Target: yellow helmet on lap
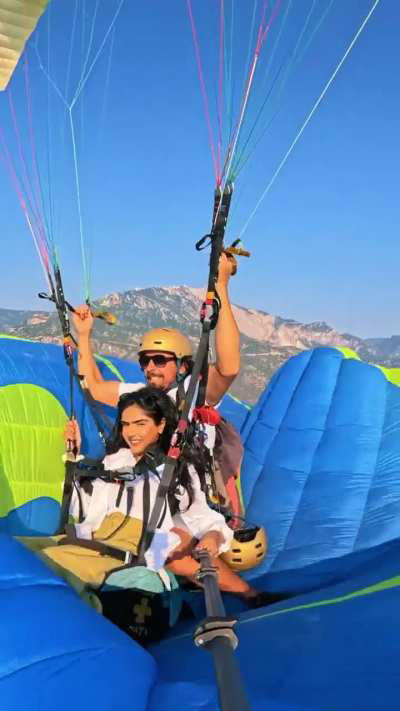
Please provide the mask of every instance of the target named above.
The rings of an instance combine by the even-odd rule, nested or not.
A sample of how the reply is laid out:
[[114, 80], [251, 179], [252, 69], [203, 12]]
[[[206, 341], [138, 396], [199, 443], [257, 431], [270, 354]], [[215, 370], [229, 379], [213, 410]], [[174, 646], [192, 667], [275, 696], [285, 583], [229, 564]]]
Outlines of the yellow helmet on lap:
[[235, 530], [233, 539], [229, 550], [220, 556], [229, 566], [233, 570], [239, 572], [247, 570], [259, 565], [266, 555], [267, 549], [267, 536], [264, 527], [253, 526], [246, 528], [240, 528]]
[[177, 358], [192, 357], [193, 353], [192, 346], [188, 338], [179, 331], [175, 329], [163, 328], [154, 328], [144, 334], [140, 343], [138, 353], [142, 353], [146, 351], [157, 351], [173, 353]]

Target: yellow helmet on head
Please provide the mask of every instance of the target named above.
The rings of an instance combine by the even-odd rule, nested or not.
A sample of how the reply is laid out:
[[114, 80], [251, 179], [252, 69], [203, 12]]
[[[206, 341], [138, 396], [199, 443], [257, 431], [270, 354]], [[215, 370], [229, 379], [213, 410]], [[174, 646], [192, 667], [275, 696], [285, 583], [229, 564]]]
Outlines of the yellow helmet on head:
[[247, 570], [259, 565], [266, 555], [267, 549], [267, 538], [265, 529], [263, 527], [253, 526], [252, 527], [236, 529], [234, 532], [234, 536], [229, 550], [220, 556], [229, 566], [233, 570], [239, 572]]
[[156, 351], [173, 353], [178, 359], [192, 357], [193, 353], [192, 347], [188, 338], [179, 331], [175, 329], [163, 328], [157, 328], [149, 331], [144, 334], [140, 343], [138, 353], [142, 353], [146, 351]]

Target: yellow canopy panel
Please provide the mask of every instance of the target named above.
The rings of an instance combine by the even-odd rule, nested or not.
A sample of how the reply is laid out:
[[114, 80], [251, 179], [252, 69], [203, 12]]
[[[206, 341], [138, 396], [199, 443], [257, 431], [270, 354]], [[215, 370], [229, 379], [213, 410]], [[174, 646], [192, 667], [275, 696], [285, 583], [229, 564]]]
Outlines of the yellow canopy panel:
[[18, 62], [20, 56], [28, 39], [35, 28], [39, 19], [47, 7], [49, 0], [0, 0], [0, 90], [4, 90], [7, 85]]

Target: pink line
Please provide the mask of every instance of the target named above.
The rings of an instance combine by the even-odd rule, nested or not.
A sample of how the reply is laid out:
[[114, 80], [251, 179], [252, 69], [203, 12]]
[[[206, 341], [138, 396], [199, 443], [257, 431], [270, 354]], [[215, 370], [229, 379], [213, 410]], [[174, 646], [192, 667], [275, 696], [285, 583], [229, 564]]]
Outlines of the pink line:
[[268, 3], [269, 5], [268, 0], [264, 0], [264, 2], [261, 19], [258, 32], [256, 46], [255, 50], [255, 54], [258, 55], [261, 49], [262, 43], [263, 41], [262, 36], [263, 38], [264, 25]]
[[220, 44], [219, 49], [219, 73], [218, 96], [218, 126], [219, 132], [217, 165], [218, 169], [218, 175], [221, 176], [221, 158], [223, 135], [222, 137], [223, 114], [223, 83], [224, 61], [224, 36], [225, 32], [224, 21], [224, 0], [221, 0], [220, 5], [220, 29], [219, 40]]
[[275, 19], [280, 9], [281, 4], [282, 0], [277, 0], [271, 14], [270, 20], [262, 35], [260, 49], [261, 51], [261, 47], [265, 40], [267, 35], [268, 34]]
[[27, 223], [29, 227], [37, 249], [40, 256], [48, 272], [50, 271], [49, 266], [49, 258], [46, 245], [40, 238], [40, 233], [37, 235], [34, 228], [35, 218], [31, 219], [20, 184], [14, 165], [6, 143], [3, 131], [0, 126], [0, 140], [3, 150], [3, 159], [9, 172], [12, 183]]
[[264, 0], [261, 19], [258, 31], [256, 45], [253, 59], [246, 84], [243, 97], [240, 108], [239, 118], [234, 131], [231, 142], [228, 147], [227, 156], [224, 166], [223, 175], [225, 175], [226, 168], [231, 165], [233, 158], [233, 153], [236, 147], [244, 115], [255, 73], [256, 67], [263, 44], [279, 11], [282, 0], [276, 0], [276, 1], [269, 20], [265, 28], [266, 15], [268, 4], [268, 0]]
[[[9, 107], [15, 136], [17, 140], [18, 152], [23, 171], [23, 183], [32, 214], [35, 216], [35, 220], [39, 222], [40, 211], [32, 191], [24, 152], [22, 144], [21, 135], [19, 128], [12, 96], [11, 89], [8, 89], [7, 94], [8, 92]], [[35, 213], [34, 206], [36, 210]]]
[[40, 219], [41, 232], [47, 242], [44, 218], [44, 211], [40, 184], [39, 173], [37, 163], [35, 138], [33, 125], [32, 108], [32, 102], [29, 77], [29, 72], [27, 56], [25, 51], [24, 61], [25, 88], [28, 112], [28, 120], [30, 141], [33, 169], [34, 177], [36, 185], [36, 195], [35, 204], [37, 205]]
[[209, 140], [214, 168], [215, 175], [217, 186], [219, 186], [221, 181], [221, 176], [219, 175], [217, 158], [216, 157], [215, 148], [210, 116], [209, 104], [202, 68], [199, 45], [192, 9], [191, 0], [187, 0], [187, 5], [191, 26], [197, 64], [202, 95], [208, 131]]
[[266, 13], [268, 5], [268, 0], [264, 0], [262, 15], [259, 27], [253, 62], [246, 85], [244, 95], [248, 94], [250, 88], [254, 77], [255, 66], [258, 60], [264, 42], [279, 11], [282, 0], [277, 0], [271, 13], [270, 19], [265, 28], [264, 27], [266, 19]]

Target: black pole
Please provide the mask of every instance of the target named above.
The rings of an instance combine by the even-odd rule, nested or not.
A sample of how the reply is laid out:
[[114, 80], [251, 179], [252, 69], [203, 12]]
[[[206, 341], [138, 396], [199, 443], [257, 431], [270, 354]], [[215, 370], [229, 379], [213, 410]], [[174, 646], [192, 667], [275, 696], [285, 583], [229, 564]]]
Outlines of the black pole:
[[233, 628], [237, 621], [235, 618], [227, 617], [217, 581], [217, 571], [212, 565], [208, 552], [200, 550], [196, 556], [200, 563], [200, 569], [198, 577], [204, 588], [205, 600], [207, 617], [196, 627], [194, 634], [194, 640], [197, 647], [206, 649], [212, 653], [218, 689], [220, 707], [221, 711], [250, 711], [250, 706], [247, 699], [241, 677], [238, 662], [234, 652], [238, 644], [238, 640]]

